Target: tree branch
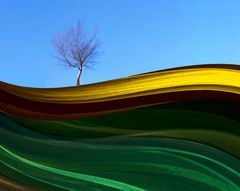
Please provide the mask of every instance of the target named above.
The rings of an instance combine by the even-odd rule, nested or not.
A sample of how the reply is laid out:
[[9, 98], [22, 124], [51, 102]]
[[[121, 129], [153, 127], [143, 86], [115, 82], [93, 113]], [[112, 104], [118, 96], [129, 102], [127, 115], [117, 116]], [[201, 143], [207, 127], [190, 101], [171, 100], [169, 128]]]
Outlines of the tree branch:
[[56, 58], [61, 62], [71, 67], [77, 67], [80, 71], [79, 75], [81, 75], [83, 68], [83, 67], [90, 68], [89, 65], [95, 63], [95, 60], [98, 54], [97, 49], [99, 48], [99, 44], [97, 43], [96, 36], [96, 32], [95, 32], [91, 35], [87, 35], [83, 30], [83, 26], [81, 22], [79, 21], [75, 27], [69, 29], [67, 32], [55, 37], [53, 44], [55, 48], [58, 55], [58, 56], [54, 57]]

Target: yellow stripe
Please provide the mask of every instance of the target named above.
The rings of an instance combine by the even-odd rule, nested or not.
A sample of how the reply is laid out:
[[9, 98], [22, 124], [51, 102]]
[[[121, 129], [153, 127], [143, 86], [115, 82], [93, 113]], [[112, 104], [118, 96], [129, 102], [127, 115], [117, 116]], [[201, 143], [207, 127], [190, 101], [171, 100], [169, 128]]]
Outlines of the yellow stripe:
[[1, 89], [15, 95], [31, 100], [46, 102], [71, 104], [76, 103], [84, 103], [106, 101], [125, 98], [147, 95], [181, 91], [200, 90], [215, 90], [240, 94], [240, 70], [221, 68], [193, 68], [191, 69], [178, 69], [167, 71], [161, 71], [134, 76], [98, 83], [87, 85], [83, 85], [79, 87], [57, 88], [31, 88], [15, 86], [1, 82]]

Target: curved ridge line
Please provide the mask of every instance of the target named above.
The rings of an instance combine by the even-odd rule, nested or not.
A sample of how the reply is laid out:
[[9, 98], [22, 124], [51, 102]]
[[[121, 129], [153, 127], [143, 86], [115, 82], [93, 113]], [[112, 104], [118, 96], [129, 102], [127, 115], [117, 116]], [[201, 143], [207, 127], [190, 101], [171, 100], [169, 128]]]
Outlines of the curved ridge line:
[[[62, 103], [84, 103], [97, 101], [112, 100], [114, 97], [119, 98], [129, 97], [133, 94], [142, 95], [144, 91], [146, 96], [150, 91], [162, 90], [170, 88], [170, 91], [176, 91], [176, 89], [183, 87], [182, 92], [187, 89], [194, 90], [194, 87], [200, 86], [200, 89], [206, 90], [209, 85], [211, 91], [213, 87], [217, 90], [230, 92], [240, 94], [240, 71], [236, 70], [217, 68], [199, 68], [195, 69], [188, 69], [165, 71], [129, 77], [111, 81], [77, 87], [61, 88], [30, 88], [14, 86], [1, 82], [1, 89], [7, 92], [29, 100], [35, 100], [43, 102], [45, 101], [55, 103], [61, 102]], [[158, 91], [155, 93], [163, 93]]]

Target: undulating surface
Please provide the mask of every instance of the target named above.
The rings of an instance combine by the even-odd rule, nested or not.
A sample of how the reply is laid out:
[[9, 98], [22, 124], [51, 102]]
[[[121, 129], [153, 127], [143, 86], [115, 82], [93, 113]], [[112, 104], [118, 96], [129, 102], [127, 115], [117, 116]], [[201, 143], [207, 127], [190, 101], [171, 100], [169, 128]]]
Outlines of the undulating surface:
[[184, 191], [240, 191], [240, 70], [238, 65], [201, 65], [147, 73], [116, 80], [77, 87], [46, 89], [19, 87], [1, 82], [0, 105], [1, 112], [0, 121], [0, 190], [71, 190], [96, 191], [121, 190], [125, 191], [162, 190], [171, 191], [175, 190]]

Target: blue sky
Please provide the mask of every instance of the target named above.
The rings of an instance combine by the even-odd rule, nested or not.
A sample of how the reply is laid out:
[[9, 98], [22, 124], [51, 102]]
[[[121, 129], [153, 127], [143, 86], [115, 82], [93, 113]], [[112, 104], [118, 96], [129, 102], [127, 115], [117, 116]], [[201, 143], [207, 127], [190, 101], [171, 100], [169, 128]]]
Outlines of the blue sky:
[[75, 85], [77, 70], [69, 69], [58, 64], [51, 55], [54, 51], [51, 42], [55, 34], [66, 31], [70, 27], [74, 26], [78, 20], [86, 20], [86, 30], [90, 32], [98, 28], [98, 36], [102, 44], [101, 49], [102, 53], [97, 64], [93, 70], [85, 70], [82, 76], [82, 83], [85, 84], [119, 78], [145, 72], [186, 65], [210, 63], [240, 63], [240, 0], [234, 0], [50, 0], [40, 0], [0, 0], [0, 80], [17, 85], [35, 87], [58, 87]]

